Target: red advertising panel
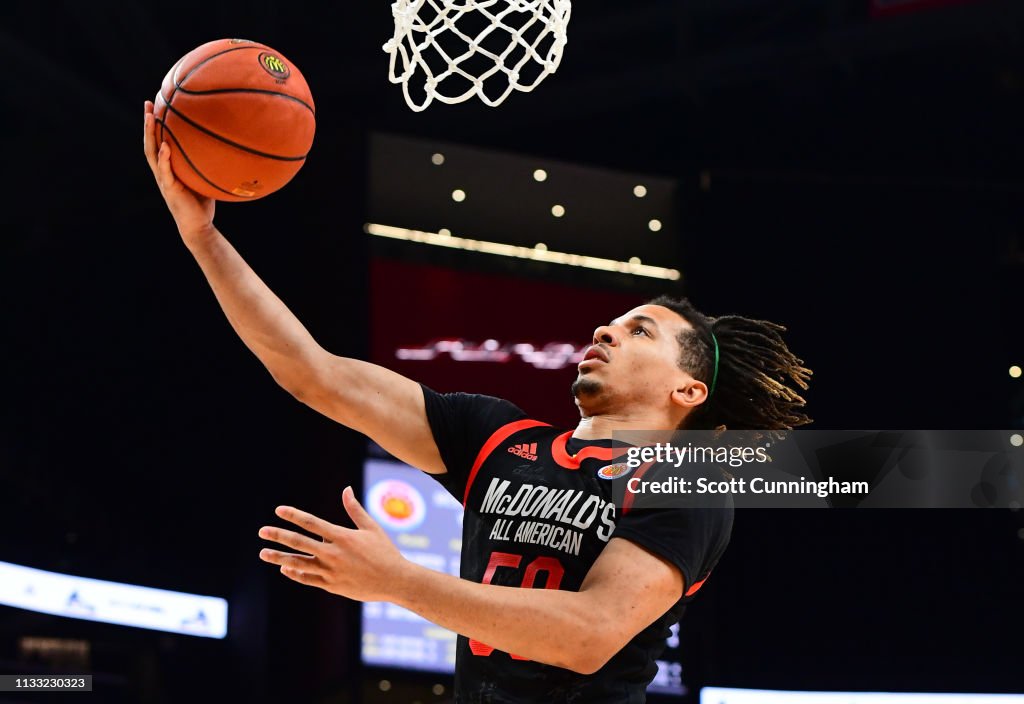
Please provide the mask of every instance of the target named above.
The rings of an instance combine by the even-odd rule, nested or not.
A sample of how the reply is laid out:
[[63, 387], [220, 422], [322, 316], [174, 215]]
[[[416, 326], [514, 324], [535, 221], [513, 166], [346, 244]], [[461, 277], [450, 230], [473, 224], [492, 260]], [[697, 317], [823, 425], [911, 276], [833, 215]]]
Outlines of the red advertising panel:
[[461, 391], [490, 394], [510, 400], [538, 419], [557, 425], [574, 426], [579, 417], [569, 390], [584, 349], [591, 342], [593, 330], [646, 300], [641, 294], [566, 285], [519, 277], [478, 273], [375, 257], [371, 266], [372, 360], [439, 391]]

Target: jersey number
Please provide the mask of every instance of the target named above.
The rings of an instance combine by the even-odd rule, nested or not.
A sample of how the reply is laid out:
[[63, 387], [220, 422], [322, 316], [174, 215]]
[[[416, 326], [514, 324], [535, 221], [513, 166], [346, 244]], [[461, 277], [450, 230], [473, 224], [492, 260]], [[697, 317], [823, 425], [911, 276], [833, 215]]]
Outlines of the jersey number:
[[[548, 574], [543, 589], [558, 589], [564, 574], [564, 569], [557, 558], [544, 556], [536, 558], [528, 564], [524, 572], [520, 587], [525, 588], [534, 588], [539, 572], [544, 571]], [[497, 569], [501, 568], [518, 569], [522, 559], [522, 555], [494, 551], [491, 555], [482, 580], [482, 584], [490, 584]], [[469, 639], [469, 646], [472, 653], [478, 656], [489, 656], [494, 652], [495, 648], [474, 639]], [[513, 654], [509, 654], [514, 660], [529, 660], [527, 658]]]

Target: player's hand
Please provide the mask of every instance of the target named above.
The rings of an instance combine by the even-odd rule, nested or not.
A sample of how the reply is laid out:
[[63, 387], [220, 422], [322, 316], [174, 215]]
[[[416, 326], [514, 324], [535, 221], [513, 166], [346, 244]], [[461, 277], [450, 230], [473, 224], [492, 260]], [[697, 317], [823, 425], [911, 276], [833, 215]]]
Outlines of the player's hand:
[[401, 554], [378, 523], [371, 518], [357, 500], [350, 486], [343, 491], [343, 505], [357, 527], [353, 529], [335, 525], [313, 515], [291, 507], [281, 506], [274, 512], [280, 517], [321, 538], [322, 542], [299, 533], [267, 525], [259, 530], [260, 537], [291, 548], [298, 552], [287, 552], [266, 548], [260, 551], [260, 559], [280, 566], [282, 574], [295, 581], [359, 601], [389, 601], [396, 587], [406, 576], [406, 568], [411, 565]]
[[214, 230], [213, 221], [216, 203], [213, 199], [202, 196], [189, 189], [176, 178], [171, 168], [169, 146], [164, 143], [158, 145], [156, 141], [156, 122], [153, 112], [154, 107], [152, 101], [144, 101], [144, 149], [146, 158], [162, 194], [184, 240], [189, 245], [211, 234]]

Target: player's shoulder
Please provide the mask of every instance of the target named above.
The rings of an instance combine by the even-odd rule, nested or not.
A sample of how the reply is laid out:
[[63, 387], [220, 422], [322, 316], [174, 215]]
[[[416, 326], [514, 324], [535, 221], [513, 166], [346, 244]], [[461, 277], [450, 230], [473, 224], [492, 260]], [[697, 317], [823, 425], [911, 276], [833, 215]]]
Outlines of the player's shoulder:
[[506, 399], [486, 394], [461, 391], [439, 392], [426, 385], [421, 383], [425, 401], [428, 407], [442, 408], [446, 411], [465, 416], [474, 416], [497, 421], [512, 422], [529, 418], [528, 414], [516, 404]]

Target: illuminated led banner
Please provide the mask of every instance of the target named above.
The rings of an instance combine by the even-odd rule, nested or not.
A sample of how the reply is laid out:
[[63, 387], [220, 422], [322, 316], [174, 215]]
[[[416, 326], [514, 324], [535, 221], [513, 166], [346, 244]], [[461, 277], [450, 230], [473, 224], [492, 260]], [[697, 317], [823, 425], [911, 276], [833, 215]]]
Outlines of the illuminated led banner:
[[1024, 695], [1016, 694], [914, 693], [854, 692], [827, 692], [756, 690], [708, 687], [701, 690], [700, 700], [701, 704], [1020, 704], [1024, 703]]
[[172, 591], [51, 572], [0, 561], [0, 604], [48, 614], [211, 638], [225, 638], [227, 631], [227, 601], [221, 598]]

